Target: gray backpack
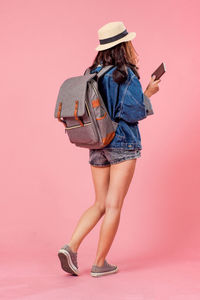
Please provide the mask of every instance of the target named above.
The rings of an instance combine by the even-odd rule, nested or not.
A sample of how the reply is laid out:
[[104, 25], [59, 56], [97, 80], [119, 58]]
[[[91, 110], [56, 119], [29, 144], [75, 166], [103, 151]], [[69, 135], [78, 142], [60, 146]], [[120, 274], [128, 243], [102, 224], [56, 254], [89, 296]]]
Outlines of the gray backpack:
[[111, 119], [98, 88], [98, 81], [100, 77], [113, 67], [113, 65], [103, 67], [99, 72], [97, 72], [90, 74], [89, 67], [84, 73], [84, 75], [69, 78], [64, 81], [61, 86], [58, 95], [55, 110], [54, 117], [64, 124], [65, 131], [68, 135], [70, 142], [79, 147], [98, 149], [102, 148], [109, 144], [112, 140], [114, 138], [118, 123], [112, 120]]

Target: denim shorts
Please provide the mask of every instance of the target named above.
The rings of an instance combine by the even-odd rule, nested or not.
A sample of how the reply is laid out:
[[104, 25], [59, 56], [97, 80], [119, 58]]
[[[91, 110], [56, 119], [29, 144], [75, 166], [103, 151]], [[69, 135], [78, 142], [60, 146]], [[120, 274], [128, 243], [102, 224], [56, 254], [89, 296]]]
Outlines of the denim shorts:
[[89, 149], [89, 163], [93, 166], [101, 166], [99, 167], [107, 166], [113, 164], [119, 163], [126, 160], [135, 159], [140, 157], [141, 155], [141, 150], [139, 149], [132, 150], [120, 148], [103, 148], [101, 149]]

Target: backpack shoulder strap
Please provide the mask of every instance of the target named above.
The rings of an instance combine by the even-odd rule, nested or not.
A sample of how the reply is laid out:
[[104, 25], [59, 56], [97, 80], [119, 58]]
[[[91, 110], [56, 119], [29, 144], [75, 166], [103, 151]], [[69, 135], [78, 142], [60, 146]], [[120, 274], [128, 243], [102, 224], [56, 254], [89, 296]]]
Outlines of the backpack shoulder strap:
[[108, 71], [115, 66], [113, 65], [107, 65], [109, 66], [105, 66], [98, 72], [90, 74], [90, 72], [89, 68], [86, 69], [84, 73], [84, 75], [88, 75], [93, 76], [91, 77], [97, 76], [97, 80], [98, 79], [102, 76]]
[[97, 77], [98, 79], [102, 76], [108, 71], [115, 66], [113, 65], [106, 65], [108, 66], [104, 66], [97, 74]]

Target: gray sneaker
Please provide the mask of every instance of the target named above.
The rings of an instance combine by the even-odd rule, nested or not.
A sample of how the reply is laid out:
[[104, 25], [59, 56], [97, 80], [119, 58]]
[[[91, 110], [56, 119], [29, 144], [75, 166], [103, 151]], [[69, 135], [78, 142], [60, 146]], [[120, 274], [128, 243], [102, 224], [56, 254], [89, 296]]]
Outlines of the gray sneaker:
[[65, 244], [58, 252], [58, 256], [60, 260], [62, 269], [66, 272], [70, 273], [73, 275], [79, 275], [77, 259], [77, 252], [73, 252], [70, 247], [69, 245]]
[[97, 277], [110, 274], [115, 273], [118, 271], [118, 267], [115, 265], [113, 265], [109, 264], [105, 259], [104, 264], [105, 265], [101, 266], [93, 265], [91, 271], [91, 276], [96, 277]]

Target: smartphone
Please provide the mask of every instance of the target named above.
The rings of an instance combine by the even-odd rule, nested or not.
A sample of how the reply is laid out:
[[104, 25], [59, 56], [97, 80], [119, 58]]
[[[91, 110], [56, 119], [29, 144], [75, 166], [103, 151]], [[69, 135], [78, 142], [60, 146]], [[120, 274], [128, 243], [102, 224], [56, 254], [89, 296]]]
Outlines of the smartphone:
[[157, 80], [166, 72], [166, 68], [164, 63], [162, 62], [160, 66], [152, 73], [151, 78], [153, 75], [157, 75], [156, 76], [155, 80]]

